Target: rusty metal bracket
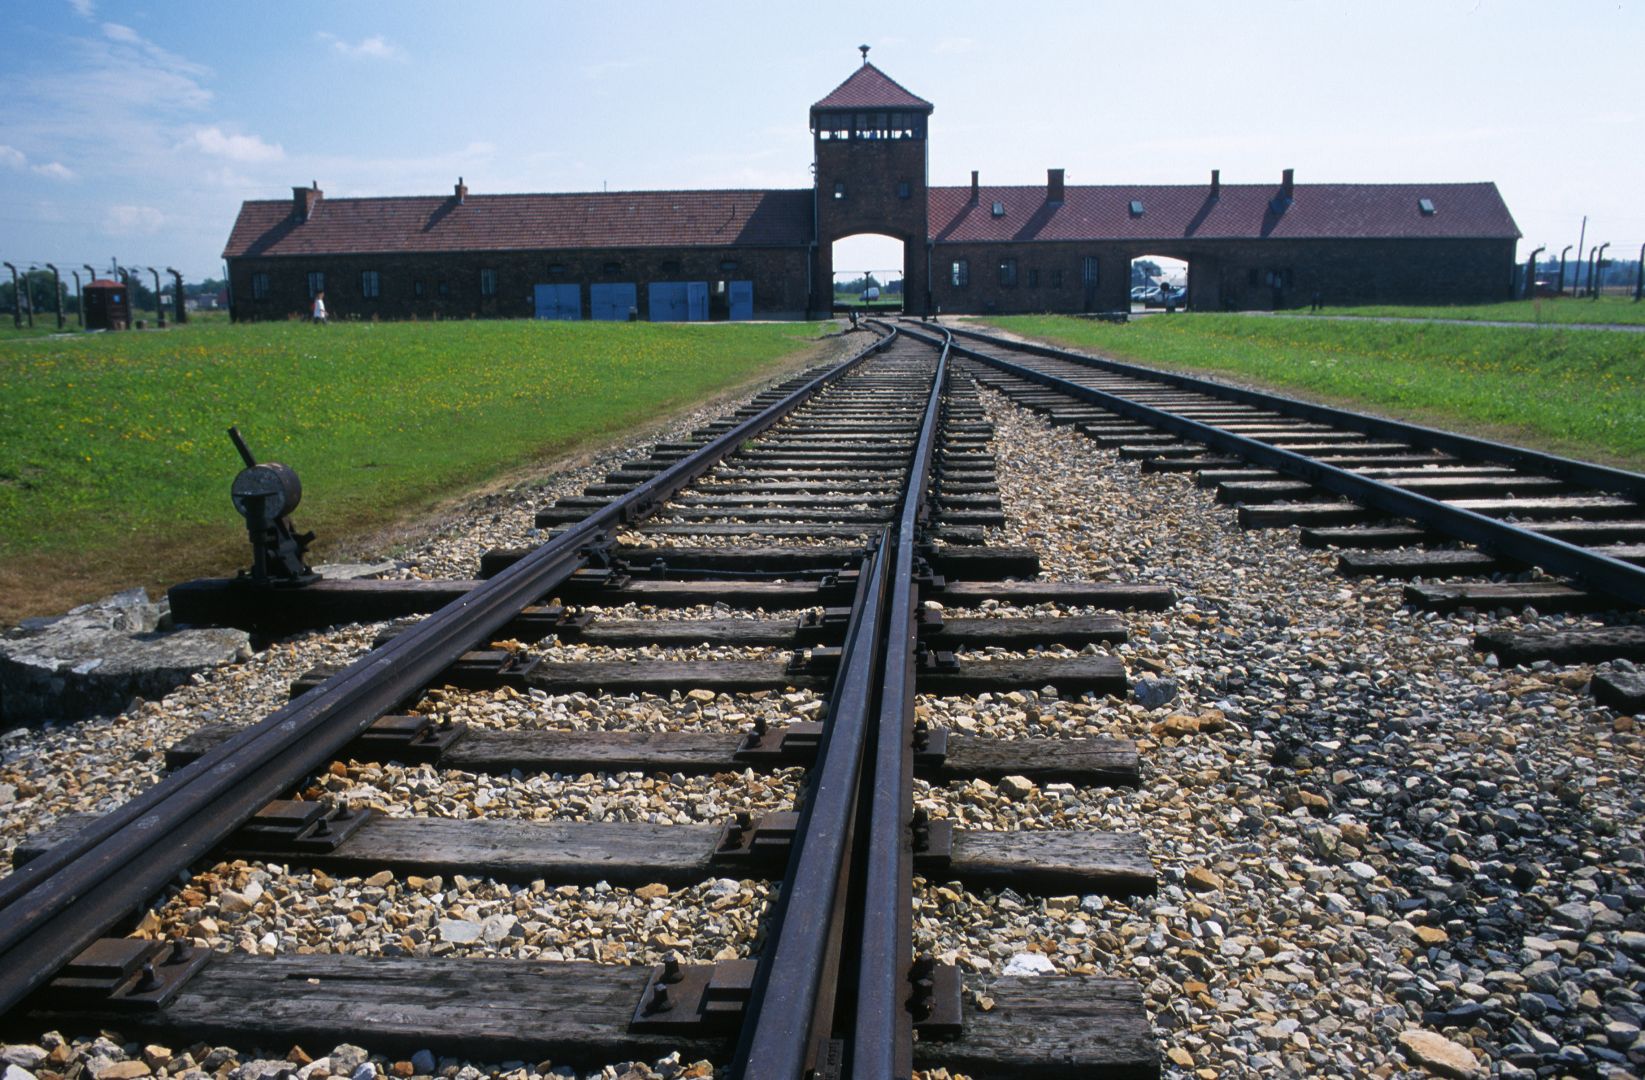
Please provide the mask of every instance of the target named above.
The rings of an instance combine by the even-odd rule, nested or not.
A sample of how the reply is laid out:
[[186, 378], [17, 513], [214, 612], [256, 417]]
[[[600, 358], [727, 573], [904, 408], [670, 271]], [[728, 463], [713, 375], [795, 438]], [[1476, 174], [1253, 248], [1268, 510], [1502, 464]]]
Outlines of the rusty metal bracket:
[[955, 1038], [963, 1032], [963, 1002], [961, 973], [956, 965], [937, 963], [929, 957], [918, 957], [909, 968], [910, 989], [909, 1010], [921, 1040]]
[[573, 573], [566, 584], [584, 587], [601, 587], [611, 589], [619, 589], [629, 584], [632, 579], [629, 575], [612, 568], [584, 568]]
[[813, 645], [842, 640], [849, 625], [850, 607], [825, 607], [820, 612], [816, 610], [808, 611], [797, 620], [795, 633], [797, 642], [804, 645]]
[[233, 849], [243, 851], [307, 854], [331, 852], [352, 836], [375, 812], [369, 809], [351, 810], [346, 807], [335, 807], [322, 802], [294, 800], [274, 800], [230, 837], [228, 844]]
[[114, 1009], [122, 1011], [149, 1011], [161, 1009], [173, 999], [192, 975], [208, 963], [212, 952], [181, 940], [157, 941], [133, 938], [100, 938], [81, 952], [33, 997], [32, 1006], [47, 1009]]
[[758, 762], [773, 765], [807, 763], [814, 760], [824, 729], [823, 723], [792, 723], [771, 729], [763, 718], [756, 719], [754, 731], [747, 733], [732, 756], [739, 762]]
[[526, 608], [508, 624], [508, 630], [522, 640], [542, 640], [556, 635], [563, 641], [575, 640], [594, 622], [594, 616], [588, 612], [556, 605], [535, 605]]
[[953, 652], [945, 650], [933, 650], [921, 644], [916, 659], [919, 670], [935, 673], [956, 673], [962, 668], [960, 662]]
[[916, 769], [928, 769], [939, 768], [945, 763], [948, 746], [948, 731], [944, 728], [932, 728], [926, 720], [922, 718], [915, 721], [912, 736], [912, 745], [914, 753], [914, 765]]
[[673, 1034], [693, 1036], [735, 1033], [740, 1026], [743, 1012], [751, 993], [757, 964], [753, 959], [726, 960], [709, 965], [683, 965], [673, 956], [665, 964], [654, 967], [637, 1004], [628, 1031], [634, 1034]]
[[781, 811], [766, 814], [756, 818], [748, 812], [739, 812], [722, 829], [712, 856], [712, 861], [739, 863], [756, 862], [760, 863], [781, 862], [787, 859], [797, 828], [799, 813], [792, 811]]
[[343, 751], [341, 757], [364, 761], [396, 761], [406, 764], [436, 764], [446, 751], [467, 732], [468, 724], [454, 721], [447, 717], [437, 720], [429, 716], [389, 715], [378, 718]]
[[792, 651], [785, 668], [786, 673], [797, 675], [830, 675], [838, 669], [842, 649], [836, 646], [814, 646], [809, 648]]
[[944, 627], [944, 612], [940, 609], [921, 606], [917, 611], [915, 616], [916, 630], [917, 635], [931, 635], [940, 634]]
[[911, 820], [911, 842], [914, 868], [922, 871], [945, 870], [952, 864], [954, 824], [950, 819], [931, 819], [925, 809], [915, 808]]

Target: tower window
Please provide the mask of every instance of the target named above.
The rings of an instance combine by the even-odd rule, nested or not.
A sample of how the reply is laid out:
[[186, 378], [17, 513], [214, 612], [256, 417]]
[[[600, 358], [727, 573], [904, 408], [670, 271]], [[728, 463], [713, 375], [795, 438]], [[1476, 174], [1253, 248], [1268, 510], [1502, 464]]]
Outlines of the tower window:
[[834, 184], [833, 197], [837, 200], [843, 200], [846, 194], [844, 182], [837, 182]]

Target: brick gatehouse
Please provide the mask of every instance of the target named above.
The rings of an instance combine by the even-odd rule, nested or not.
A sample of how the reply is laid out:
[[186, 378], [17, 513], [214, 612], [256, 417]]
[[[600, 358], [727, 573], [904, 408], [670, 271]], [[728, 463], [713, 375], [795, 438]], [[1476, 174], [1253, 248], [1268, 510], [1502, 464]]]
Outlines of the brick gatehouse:
[[475, 195], [459, 180], [450, 195], [325, 199], [317, 183], [293, 189], [291, 199], [245, 201], [225, 248], [235, 319], [280, 319], [303, 313], [321, 288], [333, 318], [537, 317], [569, 319], [708, 319], [791, 318], [826, 314], [833, 304], [832, 242], [846, 236], [873, 232], [903, 240], [905, 304], [911, 313], [1108, 312], [1129, 307], [1130, 260], [1148, 254], [1188, 261], [1188, 305], [1199, 310], [1262, 309], [1307, 304], [1316, 293], [1328, 303], [1475, 302], [1508, 298], [1519, 232], [1494, 183], [1301, 184], [1288, 168], [1274, 184], [1224, 184], [1215, 170], [1203, 185], [1072, 185], [1054, 168], [1041, 186], [995, 185], [929, 186], [927, 142], [933, 107], [866, 61], [861, 66], [810, 110], [815, 178], [813, 189]]

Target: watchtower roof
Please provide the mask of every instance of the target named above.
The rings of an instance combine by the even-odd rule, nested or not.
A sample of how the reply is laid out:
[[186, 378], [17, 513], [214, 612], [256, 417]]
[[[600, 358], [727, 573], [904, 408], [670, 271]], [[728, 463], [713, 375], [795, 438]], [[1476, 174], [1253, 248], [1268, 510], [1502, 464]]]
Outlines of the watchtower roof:
[[911, 93], [872, 64], [864, 60], [861, 66], [831, 92], [812, 106], [813, 111], [837, 109], [890, 109], [923, 111], [929, 114], [933, 109], [932, 104]]

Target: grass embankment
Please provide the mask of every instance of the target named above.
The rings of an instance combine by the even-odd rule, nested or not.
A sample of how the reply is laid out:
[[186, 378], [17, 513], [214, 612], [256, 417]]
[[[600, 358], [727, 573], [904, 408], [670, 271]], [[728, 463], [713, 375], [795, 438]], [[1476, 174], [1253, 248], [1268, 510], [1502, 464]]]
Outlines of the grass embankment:
[[1018, 334], [1154, 366], [1195, 370], [1306, 397], [1637, 470], [1645, 469], [1645, 335], [1423, 323], [1357, 322], [1190, 314], [1152, 317], [1120, 325], [1053, 316], [998, 317], [991, 322]]
[[[1645, 325], [1645, 302], [1635, 303], [1630, 296], [1606, 295], [1594, 300], [1573, 298], [1515, 301], [1491, 304], [1444, 306], [1385, 306], [1321, 307], [1318, 315], [1381, 318], [1442, 319], [1564, 324]], [[1288, 316], [1310, 316], [1311, 312], [1301, 310], [1281, 313]]]
[[122, 333], [0, 343], [0, 626], [137, 584], [159, 589], [189, 576], [230, 571], [249, 562], [243, 525], [228, 501], [229, 482], [242, 466], [224, 430], [237, 423], [260, 460], [280, 460], [297, 470], [305, 487], [296, 525], [320, 533], [316, 556], [370, 530], [411, 519], [442, 500], [536, 462], [600, 443], [814, 355], [818, 325], [682, 325], [474, 321], [449, 323], [193, 325], [163, 333]]

